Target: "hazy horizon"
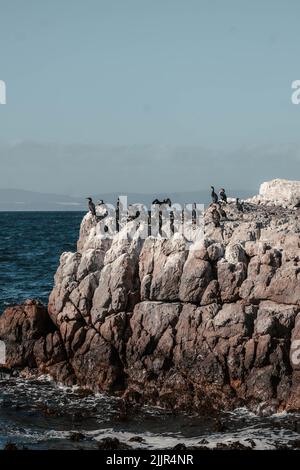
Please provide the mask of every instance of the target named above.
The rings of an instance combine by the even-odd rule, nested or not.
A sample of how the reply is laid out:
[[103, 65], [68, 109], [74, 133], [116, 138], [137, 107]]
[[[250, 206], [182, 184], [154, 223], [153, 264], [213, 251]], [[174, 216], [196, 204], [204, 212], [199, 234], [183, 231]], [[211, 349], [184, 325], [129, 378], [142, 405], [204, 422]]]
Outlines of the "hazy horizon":
[[229, 188], [238, 187], [257, 191], [261, 181], [277, 178], [299, 179], [300, 147], [300, 107], [291, 103], [292, 82], [300, 78], [298, 56], [300, 3], [296, 1], [270, 0], [248, 2], [244, 0], [187, 0], [154, 0], [150, 2], [139, 0], [85, 0], [74, 0], [70, 9], [70, 0], [54, 0], [50, 2], [12, 0], [1, 5], [0, 51], [1, 55], [0, 79], [6, 83], [6, 104], [0, 106], [0, 188], [8, 187], [70, 195], [113, 191], [158, 192], [180, 191], [215, 186]]
[[116, 192], [164, 193], [202, 190], [211, 186], [258, 191], [260, 184], [264, 181], [277, 178], [295, 179], [299, 171], [300, 155], [300, 145], [256, 146], [243, 147], [230, 153], [189, 146], [169, 146], [139, 145], [131, 146], [103, 145], [65, 145], [22, 142], [9, 145], [0, 144], [1, 165], [0, 188], [9, 188], [70, 195]]
[[[5, 189], [0, 189], [0, 212], [7, 211], [66, 211], [75, 210], [86, 211], [88, 207], [86, 199], [87, 195], [81, 195], [74, 196], [35, 192], [23, 190]], [[163, 199], [167, 197], [171, 198], [172, 203], [189, 204], [196, 202], [200, 204], [208, 204], [211, 199], [211, 189], [204, 189], [196, 191], [179, 192], [159, 193], [144, 193], [122, 192], [99, 193], [89, 194], [96, 201], [102, 199], [106, 202], [115, 206], [118, 196], [127, 196], [127, 204], [138, 203], [145, 204], [150, 207], [152, 201], [156, 198]], [[254, 192], [231, 188], [227, 193], [229, 197], [239, 197], [243, 199], [252, 196]]]

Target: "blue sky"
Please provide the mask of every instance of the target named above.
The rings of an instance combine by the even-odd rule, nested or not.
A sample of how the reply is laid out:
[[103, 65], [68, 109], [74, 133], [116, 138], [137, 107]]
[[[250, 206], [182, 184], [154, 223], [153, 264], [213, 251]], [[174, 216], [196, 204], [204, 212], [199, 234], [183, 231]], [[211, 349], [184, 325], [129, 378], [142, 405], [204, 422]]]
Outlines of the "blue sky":
[[[149, 152], [143, 152], [144, 146], [154, 146], [154, 153], [166, 148], [175, 149], [185, 147], [199, 148], [199, 171], [211, 152], [222, 154], [225, 162], [239, 152], [241, 160], [251, 157], [251, 149], [266, 149], [271, 166], [281, 172], [279, 149], [284, 145], [294, 149], [294, 159], [299, 163], [300, 125], [300, 106], [291, 105], [291, 82], [300, 78], [299, 49], [300, 30], [299, 25], [300, 3], [295, 0], [253, 0], [184, 0], [53, 0], [49, 2], [38, 0], [0, 0], [0, 78], [7, 84], [7, 104], [0, 106], [0, 161], [4, 165], [0, 186], [20, 187], [23, 183], [5, 166], [11, 146], [27, 144], [22, 158], [27, 159], [28, 143], [39, 143], [47, 148], [41, 152], [41, 165], [58, 154], [57, 146], [76, 145], [125, 147], [141, 148], [139, 165], [149, 166]], [[296, 167], [291, 167], [278, 176], [295, 177]], [[251, 185], [259, 184], [259, 170], [254, 168]], [[64, 185], [53, 182], [46, 190], [61, 191]], [[36, 189], [35, 183], [28, 173], [26, 189]], [[180, 184], [180, 174], [176, 175], [176, 160], [174, 160], [175, 190]], [[67, 167], [61, 163], [58, 178], [67, 176]], [[111, 186], [112, 174], [102, 178], [105, 186]], [[131, 180], [129, 175], [128, 187], [135, 186], [135, 171]], [[99, 158], [99, 172], [103, 170], [103, 159]], [[270, 149], [275, 151], [270, 158]], [[230, 186], [235, 182], [228, 179]]]

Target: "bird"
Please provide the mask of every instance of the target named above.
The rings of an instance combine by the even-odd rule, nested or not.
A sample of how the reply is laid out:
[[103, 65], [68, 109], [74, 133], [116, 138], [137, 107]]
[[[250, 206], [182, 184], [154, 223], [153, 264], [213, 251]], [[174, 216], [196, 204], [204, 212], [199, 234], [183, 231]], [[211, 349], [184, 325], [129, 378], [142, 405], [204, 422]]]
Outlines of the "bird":
[[227, 203], [227, 196], [225, 192], [225, 189], [223, 188], [221, 188], [219, 192], [219, 194], [221, 201]]
[[166, 198], [161, 201], [159, 199], [155, 199], [152, 203], [152, 205], [160, 205], [167, 204], [170, 208], [171, 206], [171, 202], [170, 198]]
[[89, 211], [93, 214], [91, 215], [96, 216], [96, 212], [95, 205], [93, 202], [91, 197], [89, 197], [85, 199], [88, 199], [89, 202], [88, 203]]
[[240, 202], [239, 198], [236, 198], [236, 207], [238, 211], [243, 212], [244, 212], [244, 208], [242, 203]]
[[211, 186], [212, 191], [211, 194], [212, 201], [213, 203], [217, 203], [218, 201], [218, 197], [214, 190], [214, 188], [215, 187]]
[[225, 211], [222, 207], [220, 200], [217, 204], [216, 209], [218, 212], [221, 218], [226, 219], [227, 219], [227, 215]]
[[215, 205], [211, 213], [212, 221], [213, 222], [215, 227], [219, 227], [220, 225], [220, 215], [216, 207]]
[[104, 203], [104, 202], [102, 199], [97, 201], [97, 205], [103, 205]]

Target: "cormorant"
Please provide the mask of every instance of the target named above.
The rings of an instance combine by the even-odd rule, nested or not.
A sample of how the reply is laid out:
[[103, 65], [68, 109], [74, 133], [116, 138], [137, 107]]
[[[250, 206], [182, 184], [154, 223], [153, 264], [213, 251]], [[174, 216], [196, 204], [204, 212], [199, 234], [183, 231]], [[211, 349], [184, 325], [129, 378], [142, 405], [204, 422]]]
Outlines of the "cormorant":
[[152, 203], [152, 205], [160, 205], [167, 204], [170, 208], [171, 206], [171, 202], [170, 198], [166, 198], [161, 201], [157, 199], [155, 199]]
[[221, 201], [227, 203], [227, 196], [225, 192], [225, 189], [223, 188], [221, 188], [219, 192], [219, 194]]
[[212, 222], [213, 222], [215, 227], [219, 227], [220, 225], [220, 215], [215, 205], [211, 213], [212, 218]]
[[87, 198], [89, 202], [88, 203], [89, 211], [93, 214], [91, 215], [96, 216], [96, 212], [95, 205], [93, 202], [91, 197], [89, 197]]
[[220, 200], [217, 204], [216, 208], [219, 213], [220, 217], [226, 219], [227, 219], [227, 215], [224, 209], [222, 208]]
[[196, 204], [194, 201], [192, 208], [192, 225], [196, 225], [197, 219], [197, 215]]
[[238, 211], [243, 212], [244, 212], [243, 204], [240, 202], [239, 198], [236, 198], [236, 207]]
[[214, 190], [214, 188], [215, 187], [211, 186], [212, 191], [211, 194], [212, 201], [213, 203], [217, 203], [218, 201], [218, 197]]
[[101, 199], [102, 200], [97, 201], [97, 205], [103, 205], [104, 203], [105, 202]]

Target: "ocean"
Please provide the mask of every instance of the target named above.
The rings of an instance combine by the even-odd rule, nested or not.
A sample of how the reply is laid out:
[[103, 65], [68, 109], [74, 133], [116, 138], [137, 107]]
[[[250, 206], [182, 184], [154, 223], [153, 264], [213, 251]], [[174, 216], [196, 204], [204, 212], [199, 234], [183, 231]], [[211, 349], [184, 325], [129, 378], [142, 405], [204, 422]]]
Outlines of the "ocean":
[[[0, 449], [9, 442], [15, 443], [19, 448], [38, 449], [96, 449], [100, 440], [107, 437], [116, 438], [133, 448], [171, 448], [180, 443], [189, 446], [205, 445], [211, 448], [238, 442], [249, 448], [267, 449], [300, 443], [300, 414], [286, 414], [265, 415], [263, 407], [255, 414], [243, 408], [211, 417], [194, 414], [174, 413], [150, 406], [134, 409], [124, 416], [120, 399], [103, 394], [93, 395], [84, 395], [80, 389], [63, 387], [55, 384], [47, 377], [31, 380], [0, 374]], [[0, 212], [0, 313], [9, 305], [22, 302], [27, 298], [37, 298], [46, 304], [53, 285], [53, 277], [58, 266], [60, 254], [64, 251], [75, 251], [83, 212]]]
[[37, 298], [46, 304], [53, 285], [53, 278], [59, 263], [59, 257], [63, 251], [75, 251], [81, 222], [84, 212], [0, 212], [0, 313], [6, 306], [16, 303], [20, 303], [29, 298]]

